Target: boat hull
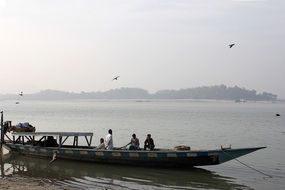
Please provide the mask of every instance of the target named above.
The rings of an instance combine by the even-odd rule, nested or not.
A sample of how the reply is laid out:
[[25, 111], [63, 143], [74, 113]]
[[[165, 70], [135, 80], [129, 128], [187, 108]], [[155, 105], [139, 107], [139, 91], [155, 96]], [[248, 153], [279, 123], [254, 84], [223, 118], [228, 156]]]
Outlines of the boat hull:
[[216, 165], [233, 159], [265, 147], [249, 148], [239, 149], [235, 149], [221, 150], [223, 149], [203, 151], [202, 150], [196, 151], [182, 151], [166, 150], [146, 151], [142, 150], [138, 151], [124, 150], [101, 150], [81, 148], [67, 148], [43, 147], [28, 145], [5, 143], [4, 146], [6, 148], [11, 152], [15, 152], [26, 155], [52, 158], [55, 154], [56, 159], [64, 159], [99, 163], [112, 164], [122, 164], [140, 166], [174, 167], [188, 167], [210, 165]]

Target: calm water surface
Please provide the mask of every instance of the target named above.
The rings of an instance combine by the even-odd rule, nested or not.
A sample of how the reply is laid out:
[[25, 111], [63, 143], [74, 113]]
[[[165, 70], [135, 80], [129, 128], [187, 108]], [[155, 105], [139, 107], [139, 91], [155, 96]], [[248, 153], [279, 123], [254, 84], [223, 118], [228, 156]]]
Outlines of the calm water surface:
[[[0, 101], [0, 107], [4, 112], [4, 120], [12, 120], [14, 124], [27, 121], [36, 126], [37, 131], [67, 131], [94, 132], [93, 145], [98, 145], [100, 137], [105, 137], [109, 128], [113, 129], [114, 146], [122, 146], [128, 143], [131, 137], [132, 133], [136, 133], [142, 144], [147, 133], [151, 133], [155, 141], [156, 147], [169, 148], [182, 144], [189, 145], [193, 149], [214, 149], [230, 145], [234, 148], [258, 146], [267, 146], [267, 148], [242, 157], [239, 160], [274, 177], [269, 178], [234, 161], [215, 166], [200, 167], [190, 170], [176, 170], [104, 165], [57, 160], [52, 165], [48, 165], [49, 160], [8, 154], [4, 156], [2, 163], [1, 174], [9, 176], [19, 175], [44, 178], [53, 180], [62, 185], [66, 184], [85, 189], [211, 189], [285, 189], [285, 103], [257, 102], [238, 103], [223, 101], [193, 101], [189, 100], [177, 101], [143, 101], [139, 100], [117, 101], [95, 101], [91, 100], [57, 101], [22, 101], [17, 105], [12, 101]], [[282, 115], [276, 118], [276, 112]]]

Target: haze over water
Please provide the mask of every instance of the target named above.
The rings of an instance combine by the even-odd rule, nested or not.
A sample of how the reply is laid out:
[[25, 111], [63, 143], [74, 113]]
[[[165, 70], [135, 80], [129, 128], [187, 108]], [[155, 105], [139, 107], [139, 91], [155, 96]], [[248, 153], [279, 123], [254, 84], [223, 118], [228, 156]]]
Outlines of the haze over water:
[[[269, 178], [234, 161], [215, 166], [200, 167], [193, 170], [175, 170], [102, 165], [57, 160], [50, 168], [48, 165], [49, 159], [41, 159], [13, 156], [4, 161], [6, 175], [14, 174], [36, 177], [42, 177], [46, 179], [55, 179], [60, 184], [67, 184], [87, 189], [107, 188], [112, 189], [217, 189], [285, 189], [285, 165], [284, 161], [285, 151], [285, 130], [284, 126], [285, 120], [285, 104], [281, 102], [256, 102], [236, 103], [227, 101], [167, 100], [162, 101], [156, 100], [149, 101], [139, 100], [110, 100], [106, 101], [80, 100], [72, 101], [23, 101], [17, 105], [11, 101], [1, 101], [1, 110], [4, 110], [4, 120], [12, 120], [14, 124], [27, 121], [36, 127], [38, 132], [43, 131], [62, 131], [67, 132], [71, 131], [94, 132], [93, 145], [98, 145], [100, 137], [105, 137], [109, 128], [113, 129], [114, 142], [115, 146], [122, 146], [128, 143], [131, 137], [132, 133], [136, 133], [142, 145], [147, 133], [151, 133], [158, 148], [170, 148], [182, 144], [189, 145], [193, 149], [218, 149], [221, 145], [235, 148], [261, 146], [268, 147], [240, 158], [239, 160], [274, 177]], [[10, 167], [20, 165], [26, 168], [21, 172], [17, 170], [13, 171]], [[275, 117], [276, 113], [280, 113], [281, 117]]]
[[[154, 1], [144, 0], [108, 0], [103, 2], [99, 0], [59, 0], [55, 1], [21, 0], [0, 0], [0, 56], [1, 69], [0, 74], [1, 93], [32, 93], [47, 89], [52, 89], [77, 92], [83, 91], [87, 92], [102, 91], [123, 87], [137, 87], [146, 89], [152, 92], [165, 89], [180, 89], [223, 84], [230, 86], [238, 86], [256, 90], [260, 92], [266, 91], [278, 95], [278, 98], [285, 98], [284, 75], [285, 68], [284, 64], [285, 0], [188, 0], [158, 0]], [[113, 82], [112, 78], [120, 75], [119, 81]], [[228, 48], [231, 43], [235, 43], [234, 47]], [[8, 80], [12, 75], [14, 80]]]

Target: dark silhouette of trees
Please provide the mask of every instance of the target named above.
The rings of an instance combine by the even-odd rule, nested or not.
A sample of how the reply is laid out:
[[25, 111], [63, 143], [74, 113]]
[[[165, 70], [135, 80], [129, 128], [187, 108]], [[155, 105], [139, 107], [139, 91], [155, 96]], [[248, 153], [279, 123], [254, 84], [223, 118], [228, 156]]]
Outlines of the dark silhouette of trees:
[[228, 87], [224, 85], [220, 85], [216, 86], [202, 87], [183, 89], [179, 90], [163, 90], [159, 91], [153, 95], [154, 98], [163, 99], [169, 99], [167, 98], [174, 99], [207, 99], [228, 100], [237, 100], [241, 99], [246, 100], [264, 100], [268, 101], [277, 99], [277, 95], [272, 94], [270, 93], [264, 92], [261, 94], [256, 94], [258, 93], [254, 90], [248, 90], [244, 88], [241, 88], [237, 86], [232, 87]]
[[[205, 99], [228, 100], [239, 100], [264, 101], [273, 101], [277, 100], [277, 95], [271, 93], [265, 92], [259, 94], [254, 90], [249, 90], [236, 86], [232, 87], [228, 87], [225, 85], [218, 85], [214, 86], [206, 86], [176, 90], [161, 90], [151, 95], [148, 91], [138, 88], [126, 88], [114, 89], [103, 92], [85, 92], [77, 93], [61, 91], [53, 90], [48, 90], [42, 91], [38, 93], [32, 94], [27, 94], [22, 98], [29, 99], [49, 100], [68, 99]], [[16, 99], [19, 95], [0, 95], [0, 99]]]

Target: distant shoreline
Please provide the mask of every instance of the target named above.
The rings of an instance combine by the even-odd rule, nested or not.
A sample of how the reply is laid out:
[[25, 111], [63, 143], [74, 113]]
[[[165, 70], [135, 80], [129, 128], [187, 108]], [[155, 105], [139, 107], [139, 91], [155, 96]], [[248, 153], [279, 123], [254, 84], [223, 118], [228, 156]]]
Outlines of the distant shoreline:
[[57, 100], [80, 99], [143, 99], [150, 100], [157, 99], [161, 100], [168, 99], [170, 100], [173, 99], [181, 100], [186, 99], [193, 99], [197, 100], [201, 99], [206, 100], [218, 100], [241, 101], [277, 101], [277, 95], [267, 92], [257, 93], [256, 90], [250, 90], [236, 86], [232, 87], [228, 87], [224, 85], [219, 85], [215, 86], [201, 87], [182, 89], [178, 90], [161, 90], [154, 93], [149, 93], [147, 90], [139, 88], [130, 88], [124, 87], [117, 89], [112, 89], [107, 91], [101, 92], [83, 92], [78, 93], [55, 90], [44, 90], [37, 93], [29, 94], [0, 94], [0, 100]]
[[82, 98], [84, 99], [78, 98], [71, 98], [51, 99], [24, 99], [24, 98], [18, 101], [14, 99], [0, 99], [0, 101], [7, 101], [18, 102], [18, 103], [26, 101], [72, 101], [89, 101], [108, 102], [114, 102], [118, 101], [127, 102], [139, 102], [137, 103], [144, 102], [172, 102], [170, 101], [177, 102], [224, 102], [243, 103], [250, 103], [259, 102], [270, 103], [285, 102], [285, 100], [283, 99], [279, 100], [279, 99], [273, 101], [269, 100], [247, 100], [243, 102], [238, 102], [234, 100], [214, 99], [150, 99], [136, 98], [114, 99], [116, 98], [110, 99], [99, 99], [93, 98], [95, 99], [90, 99]]

